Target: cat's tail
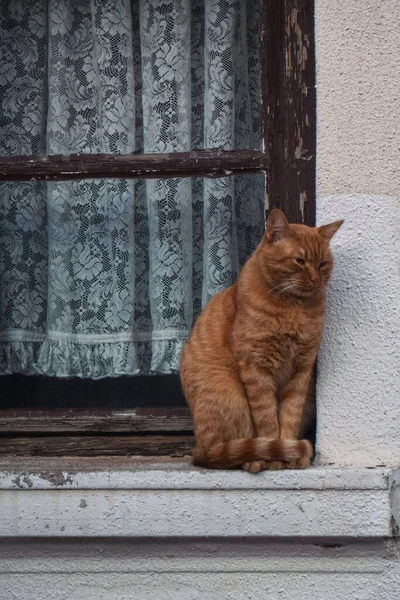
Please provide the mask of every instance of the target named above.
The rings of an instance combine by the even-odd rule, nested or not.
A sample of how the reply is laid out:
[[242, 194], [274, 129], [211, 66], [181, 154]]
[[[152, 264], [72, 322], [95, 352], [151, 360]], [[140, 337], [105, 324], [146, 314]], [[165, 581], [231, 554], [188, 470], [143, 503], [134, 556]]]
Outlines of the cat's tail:
[[311, 458], [313, 454], [313, 450], [312, 446], [308, 440], [276, 439], [261, 438], [249, 438], [237, 439], [219, 443], [207, 448], [199, 446], [195, 447], [192, 454], [192, 462], [196, 465], [211, 468], [227, 469], [239, 466], [247, 462], [256, 460], [273, 461], [289, 461], [296, 460], [303, 457]]

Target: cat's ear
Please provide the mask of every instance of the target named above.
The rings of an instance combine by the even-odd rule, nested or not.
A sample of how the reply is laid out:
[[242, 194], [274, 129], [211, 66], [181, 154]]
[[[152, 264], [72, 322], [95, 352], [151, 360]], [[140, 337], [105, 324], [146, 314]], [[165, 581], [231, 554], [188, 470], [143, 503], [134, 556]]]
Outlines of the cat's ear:
[[286, 237], [290, 237], [291, 235], [289, 224], [283, 212], [278, 209], [273, 209], [270, 213], [267, 221], [265, 235], [268, 242], [271, 243], [275, 242]]
[[326, 225], [321, 226], [317, 228], [320, 234], [325, 240], [329, 242], [333, 236], [338, 230], [341, 226], [343, 224], [344, 220], [340, 220]]

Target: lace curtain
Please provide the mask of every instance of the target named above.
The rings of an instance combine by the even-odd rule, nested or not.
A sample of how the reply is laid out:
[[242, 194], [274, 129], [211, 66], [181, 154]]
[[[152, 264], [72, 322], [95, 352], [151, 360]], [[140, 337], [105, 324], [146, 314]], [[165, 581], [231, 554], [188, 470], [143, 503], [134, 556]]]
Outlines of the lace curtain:
[[[95, 378], [152, 372], [167, 373], [178, 369], [180, 352], [201, 307], [215, 293], [233, 283], [241, 265], [261, 238], [263, 227], [263, 183], [259, 175], [219, 179], [119, 180], [84, 180], [68, 182], [1, 183], [0, 188], [0, 372]], [[0, 17], [0, 155], [37, 154], [168, 152], [207, 148], [260, 148], [259, 7], [254, 0], [4, 0]]]

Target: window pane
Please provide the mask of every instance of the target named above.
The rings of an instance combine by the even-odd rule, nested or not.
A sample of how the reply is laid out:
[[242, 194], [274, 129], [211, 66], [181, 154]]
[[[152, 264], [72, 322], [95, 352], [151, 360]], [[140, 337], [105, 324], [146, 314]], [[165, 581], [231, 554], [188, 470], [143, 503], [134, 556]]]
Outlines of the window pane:
[[262, 175], [243, 175], [223, 179], [111, 180], [92, 180], [52, 183], [4, 183], [0, 185], [0, 372], [99, 379], [105, 377], [143, 373], [171, 373], [178, 369], [180, 352], [196, 317], [209, 298], [234, 282], [241, 266], [261, 239], [264, 226], [264, 184]]
[[168, 152], [207, 148], [242, 149], [260, 147], [259, 0], [220, 0], [140, 0], [120, 0], [92, 3], [82, 0], [72, 3], [61, 3], [56, 0], [40, 0], [34, 3], [9, 1], [3, 3], [0, 18], [0, 155], [93, 153]]

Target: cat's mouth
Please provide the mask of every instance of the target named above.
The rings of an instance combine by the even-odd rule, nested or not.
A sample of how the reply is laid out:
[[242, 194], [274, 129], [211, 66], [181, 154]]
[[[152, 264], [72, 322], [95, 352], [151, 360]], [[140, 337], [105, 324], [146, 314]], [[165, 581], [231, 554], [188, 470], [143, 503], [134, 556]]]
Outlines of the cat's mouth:
[[274, 287], [270, 289], [270, 293], [275, 296], [290, 296], [298, 298], [305, 298], [310, 297], [319, 293], [321, 289], [321, 286], [312, 283], [308, 284], [304, 283], [301, 284], [297, 283], [292, 282], [284, 284], [279, 284]]
[[302, 297], [308, 297], [312, 296], [316, 294], [321, 290], [320, 286], [314, 285], [309, 285], [311, 286], [303, 287], [296, 287], [294, 290], [294, 295], [296, 295]]

